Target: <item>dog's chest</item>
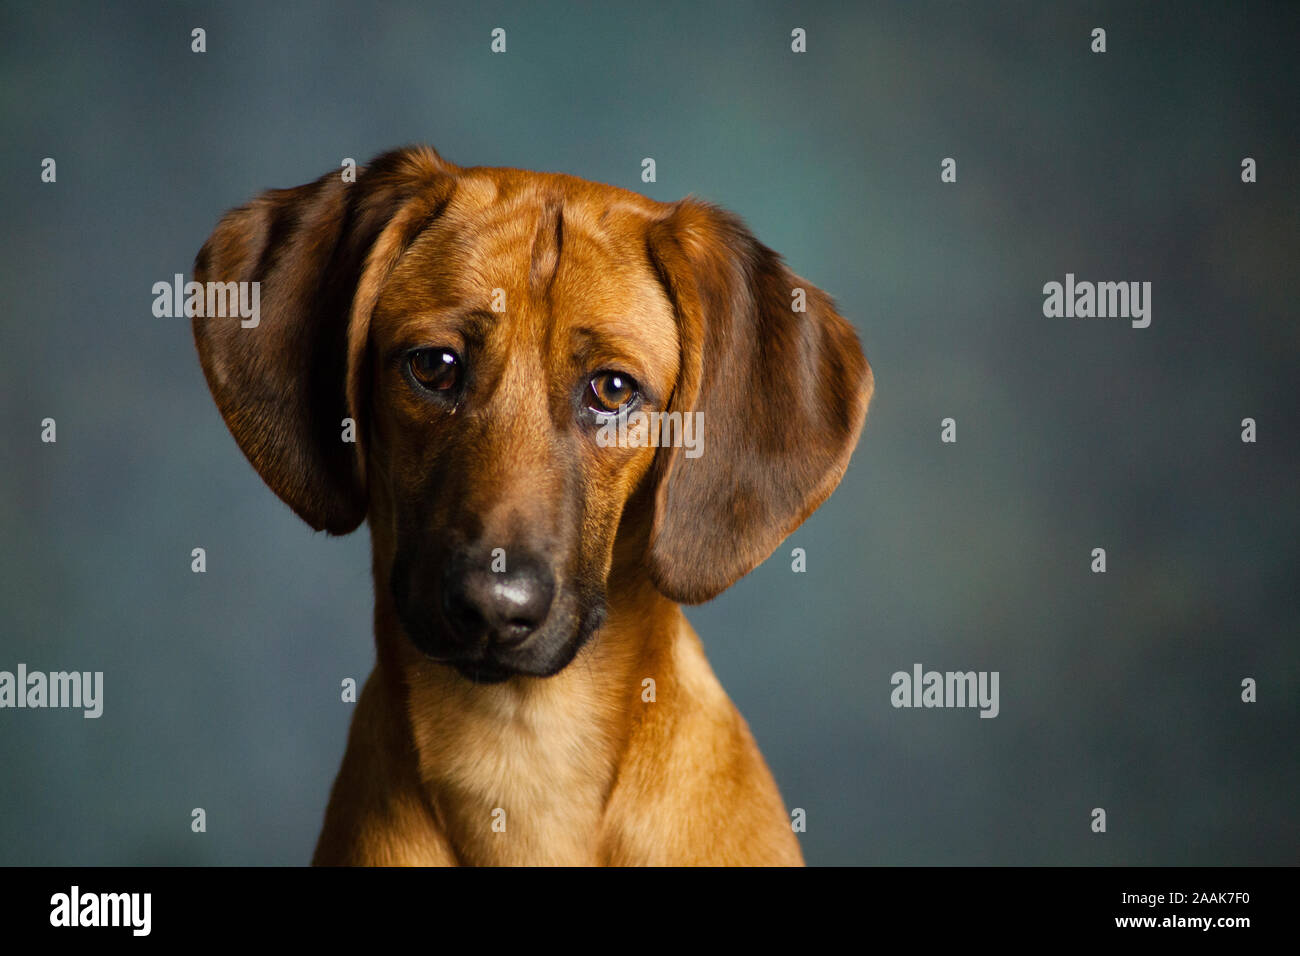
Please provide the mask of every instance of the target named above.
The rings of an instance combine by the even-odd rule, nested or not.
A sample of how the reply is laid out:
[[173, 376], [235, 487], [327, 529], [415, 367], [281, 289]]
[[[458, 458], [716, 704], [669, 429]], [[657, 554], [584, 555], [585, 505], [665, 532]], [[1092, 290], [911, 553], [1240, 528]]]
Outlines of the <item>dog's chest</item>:
[[616, 760], [615, 745], [608, 732], [611, 722], [601, 711], [606, 705], [594, 691], [559, 687], [554, 680], [519, 686], [446, 688], [450, 693], [412, 689], [411, 708], [421, 775], [442, 818], [449, 839], [465, 862], [480, 864], [596, 864], [603, 807], [613, 777]]

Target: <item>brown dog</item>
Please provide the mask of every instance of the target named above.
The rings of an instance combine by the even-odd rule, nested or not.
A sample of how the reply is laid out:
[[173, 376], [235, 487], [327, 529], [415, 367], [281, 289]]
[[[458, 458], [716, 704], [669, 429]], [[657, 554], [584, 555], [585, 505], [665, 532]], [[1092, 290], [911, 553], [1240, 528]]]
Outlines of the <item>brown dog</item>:
[[[313, 862], [320, 864], [800, 864], [802, 855], [775, 783], [743, 720], [719, 684], [678, 604], [709, 600], [759, 563], [831, 493], [848, 465], [872, 392], [872, 375], [854, 333], [826, 295], [794, 275], [732, 215], [694, 200], [665, 205], [624, 190], [561, 175], [451, 165], [427, 147], [381, 155], [349, 184], [337, 172], [295, 189], [274, 190], [225, 216], [196, 258], [196, 281], [260, 282], [261, 322], [195, 317], [194, 332], [208, 385], [237, 443], [269, 486], [315, 529], [343, 535], [368, 520], [372, 535], [377, 665], [359, 700]], [[601, 428], [639, 412], [699, 413], [699, 453], [632, 440], [601, 441]]]

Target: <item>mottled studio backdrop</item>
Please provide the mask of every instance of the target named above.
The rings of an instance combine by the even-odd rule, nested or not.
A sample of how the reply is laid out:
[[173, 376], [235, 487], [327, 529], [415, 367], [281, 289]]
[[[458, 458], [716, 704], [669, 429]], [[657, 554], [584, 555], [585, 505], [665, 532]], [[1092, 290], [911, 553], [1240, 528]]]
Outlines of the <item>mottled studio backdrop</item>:
[[[1259, 4], [551, 4], [71, 4], [6, 2], [0, 14], [1, 159], [0, 669], [104, 671], [104, 712], [0, 709], [0, 863], [303, 863], [309, 859], [352, 712], [338, 688], [373, 665], [368, 536], [316, 536], [271, 494], [237, 450], [206, 390], [186, 320], [153, 317], [151, 285], [184, 271], [222, 213], [270, 186], [291, 186], [406, 142], [430, 142], [455, 163], [562, 171], [672, 199], [692, 193], [734, 209], [801, 274], [836, 297], [874, 365], [878, 388], [861, 444], [838, 492], [766, 564], [692, 617], [721, 680], [751, 724], [789, 806], [806, 809], [809, 863], [1299, 863], [1297, 732], [1299, 710], [1297, 194], [1296, 6]], [[923, 667], [1000, 672], [1000, 714], [892, 708], [890, 674]], [[1082, 280], [1151, 281], [1151, 323], [1043, 316], [1043, 285], [1069, 273]], [[192, 548], [207, 549], [207, 573], [191, 573]], [[190, 832], [193, 807], [207, 810], [207, 833]], [[807, 573], [791, 572], [794, 546], [807, 549]], [[206, 29], [207, 52], [191, 53], [192, 28]], [[641, 182], [642, 158], [656, 159], [657, 183]], [[507, 53], [489, 50], [493, 28], [506, 29]], [[1107, 833], [1090, 831], [1094, 807], [1107, 810]], [[793, 29], [806, 30], [807, 53], [791, 52]], [[1258, 702], [1241, 701], [1246, 677], [1258, 681]], [[1257, 421], [1257, 442], [1242, 442], [1242, 419]], [[941, 182], [943, 159], [956, 159], [956, 183]], [[1242, 182], [1243, 158], [1256, 160], [1257, 183]], [[956, 443], [941, 442], [942, 419], [956, 421]], [[56, 419], [56, 443], [40, 440], [44, 418]], [[41, 182], [44, 158], [56, 159], [57, 181]], [[1091, 52], [1095, 27], [1106, 29], [1106, 53]], [[1090, 570], [1097, 547], [1106, 548], [1107, 573]]]

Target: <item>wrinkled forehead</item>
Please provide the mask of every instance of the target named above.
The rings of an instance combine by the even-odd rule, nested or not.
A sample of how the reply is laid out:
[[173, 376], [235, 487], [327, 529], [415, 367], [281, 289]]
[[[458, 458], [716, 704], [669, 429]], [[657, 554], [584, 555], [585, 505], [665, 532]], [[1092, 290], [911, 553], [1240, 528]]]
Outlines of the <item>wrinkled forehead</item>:
[[523, 184], [501, 183], [487, 176], [462, 178], [448, 204], [407, 249], [381, 292], [376, 312], [397, 336], [410, 324], [426, 326], [474, 312], [497, 314], [499, 326], [519, 332], [540, 328], [614, 338], [622, 347], [643, 350], [647, 361], [676, 375], [678, 342], [676, 322], [670, 302], [650, 263], [646, 240], [650, 216], [619, 190], [562, 177], [539, 177]]

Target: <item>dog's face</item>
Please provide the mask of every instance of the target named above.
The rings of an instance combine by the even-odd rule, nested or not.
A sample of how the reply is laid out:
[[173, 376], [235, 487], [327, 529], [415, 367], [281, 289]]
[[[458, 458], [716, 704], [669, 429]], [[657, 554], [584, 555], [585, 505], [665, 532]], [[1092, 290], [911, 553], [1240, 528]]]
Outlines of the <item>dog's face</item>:
[[406, 634], [427, 655], [450, 661], [471, 679], [492, 680], [517, 673], [547, 676], [566, 665], [604, 617], [605, 579], [623, 506], [651, 463], [654, 449], [598, 444], [601, 429], [611, 418], [662, 409], [677, 377], [678, 343], [672, 309], [645, 256], [643, 216], [605, 215], [614, 193], [556, 179], [499, 182], [493, 174], [463, 176], [447, 206], [407, 249], [381, 291], [370, 321], [372, 482], [383, 482], [395, 534], [390, 585]]
[[[225, 217], [196, 260], [196, 281], [260, 281], [263, 318], [253, 329], [230, 319], [194, 317], [195, 334], [208, 382], [236, 439], [271, 487], [314, 527], [344, 534], [368, 517], [374, 539], [377, 586], [386, 588], [407, 639], [424, 654], [479, 682], [552, 674], [566, 666], [603, 620], [616, 539], [644, 525], [645, 552], [634, 559], [659, 590], [676, 601], [709, 599], [759, 562], [830, 493], [848, 463], [871, 393], [871, 374], [852, 331], [821, 292], [793, 275], [734, 218], [701, 203], [659, 204], [629, 192], [568, 177], [497, 169], [459, 169], [425, 148], [386, 154], [347, 185], [335, 174], [295, 190], [274, 191]], [[653, 413], [698, 421], [697, 453], [657, 445], [674, 434], [646, 427]]]

